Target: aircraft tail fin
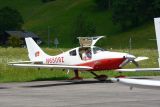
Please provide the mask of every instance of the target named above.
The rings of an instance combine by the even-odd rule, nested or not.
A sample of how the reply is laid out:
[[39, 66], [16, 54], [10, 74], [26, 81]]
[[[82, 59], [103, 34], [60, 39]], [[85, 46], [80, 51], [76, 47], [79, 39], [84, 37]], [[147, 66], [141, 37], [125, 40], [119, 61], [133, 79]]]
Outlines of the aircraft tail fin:
[[25, 37], [26, 44], [27, 46], [29, 59], [32, 61], [39, 61], [44, 60], [42, 59], [48, 56], [45, 52], [44, 54], [44, 52], [36, 43], [31, 37], [27, 37], [26, 39]]

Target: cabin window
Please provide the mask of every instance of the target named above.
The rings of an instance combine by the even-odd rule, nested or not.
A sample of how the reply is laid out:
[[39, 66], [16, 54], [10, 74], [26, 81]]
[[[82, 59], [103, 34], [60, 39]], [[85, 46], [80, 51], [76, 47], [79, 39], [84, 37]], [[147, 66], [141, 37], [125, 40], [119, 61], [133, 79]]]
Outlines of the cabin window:
[[76, 50], [71, 51], [69, 52], [70, 56], [76, 56], [77, 55]]

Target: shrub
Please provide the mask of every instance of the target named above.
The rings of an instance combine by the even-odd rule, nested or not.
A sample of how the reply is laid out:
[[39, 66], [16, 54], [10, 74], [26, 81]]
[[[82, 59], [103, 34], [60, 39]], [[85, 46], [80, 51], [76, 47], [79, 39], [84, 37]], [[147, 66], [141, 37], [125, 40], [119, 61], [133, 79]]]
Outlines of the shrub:
[[15, 47], [20, 47], [23, 43], [23, 42], [19, 37], [11, 36], [8, 38], [7, 44], [10, 46]]

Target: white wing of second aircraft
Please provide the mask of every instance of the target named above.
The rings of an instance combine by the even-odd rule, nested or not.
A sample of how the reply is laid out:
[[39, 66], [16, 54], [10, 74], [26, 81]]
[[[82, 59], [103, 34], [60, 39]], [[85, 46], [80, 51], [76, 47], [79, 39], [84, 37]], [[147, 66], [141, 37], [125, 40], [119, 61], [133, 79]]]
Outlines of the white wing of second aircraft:
[[151, 89], [160, 89], [160, 81], [156, 80], [141, 79], [136, 79], [122, 78], [112, 78], [110, 79], [114, 82], [118, 82], [123, 84], [126, 85], [130, 86], [131, 89], [134, 87]]
[[160, 68], [137, 68], [133, 69], [117, 69], [114, 71], [126, 72], [130, 72], [141, 71], [145, 72], [150, 71], [160, 71]]
[[10, 65], [18, 67], [24, 67], [37, 68], [52, 68], [65, 69], [71, 69], [84, 70], [89, 70], [94, 69], [92, 67], [84, 66], [77, 66], [63, 65], [54, 65], [40, 64], [10, 64]]

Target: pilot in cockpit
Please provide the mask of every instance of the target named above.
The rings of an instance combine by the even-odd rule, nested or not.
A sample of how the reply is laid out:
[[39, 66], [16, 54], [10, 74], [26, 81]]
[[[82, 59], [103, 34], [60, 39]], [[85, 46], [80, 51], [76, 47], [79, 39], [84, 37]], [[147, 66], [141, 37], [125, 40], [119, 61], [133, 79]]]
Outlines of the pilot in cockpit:
[[91, 54], [91, 50], [86, 48], [82, 54], [82, 60], [90, 60], [92, 55]]

